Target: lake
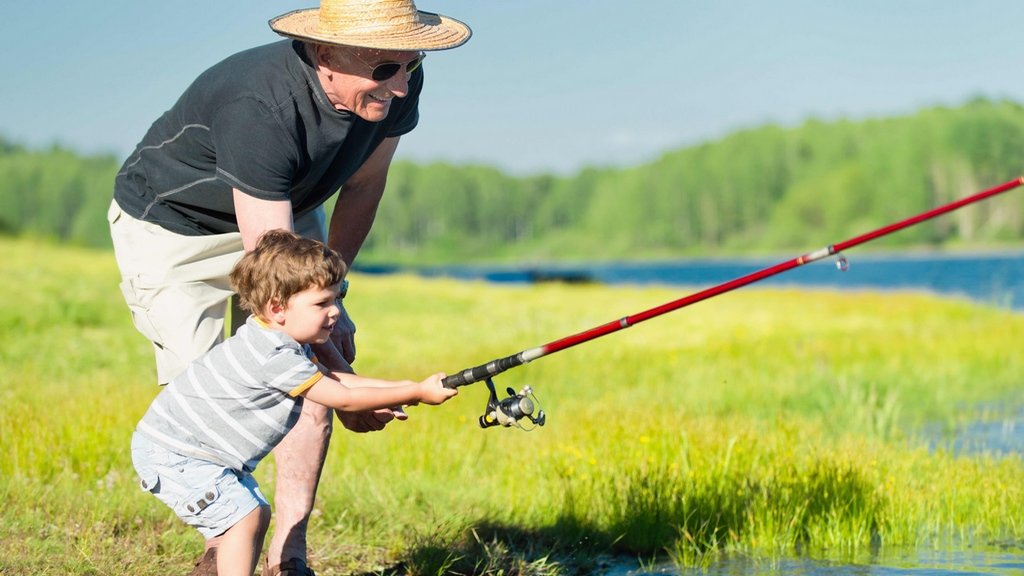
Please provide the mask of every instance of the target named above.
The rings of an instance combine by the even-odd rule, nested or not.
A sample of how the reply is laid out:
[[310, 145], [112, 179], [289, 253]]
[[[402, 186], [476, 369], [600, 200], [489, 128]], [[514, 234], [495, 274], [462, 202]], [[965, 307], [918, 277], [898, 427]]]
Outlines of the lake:
[[[1024, 251], [992, 253], [942, 253], [860, 254], [849, 252], [844, 254], [849, 269], [839, 271], [834, 258], [824, 259], [782, 273], [740, 289], [748, 289], [760, 286], [797, 286], [850, 290], [921, 290], [954, 297], [965, 297], [989, 305], [1024, 310]], [[503, 283], [568, 282], [594, 282], [611, 285], [639, 285], [654, 284], [684, 286], [696, 290], [723, 283], [795, 257], [791, 256], [775, 260], [764, 259], [692, 260], [641, 262], [603, 262], [564, 264], [534, 264], [491, 266], [459, 265], [412, 268], [377, 266], [355, 269], [364, 273], [412, 272], [428, 277], [446, 277]]]

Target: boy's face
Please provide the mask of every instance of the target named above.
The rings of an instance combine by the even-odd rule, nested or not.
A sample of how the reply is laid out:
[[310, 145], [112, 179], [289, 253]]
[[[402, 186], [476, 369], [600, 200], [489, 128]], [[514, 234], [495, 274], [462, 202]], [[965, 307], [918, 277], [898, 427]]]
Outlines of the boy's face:
[[337, 285], [327, 288], [309, 288], [293, 295], [282, 312], [283, 320], [280, 324], [286, 333], [298, 342], [306, 344], [320, 344], [327, 341], [340, 314], [340, 310], [337, 304], [338, 290]]

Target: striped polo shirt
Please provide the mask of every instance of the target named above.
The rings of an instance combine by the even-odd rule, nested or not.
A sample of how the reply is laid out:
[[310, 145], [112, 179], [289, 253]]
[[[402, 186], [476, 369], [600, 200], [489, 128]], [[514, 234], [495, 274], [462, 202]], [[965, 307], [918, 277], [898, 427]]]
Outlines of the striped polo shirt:
[[189, 368], [163, 388], [137, 426], [136, 431], [177, 453], [207, 460], [249, 473], [278, 444], [295, 424], [300, 414], [303, 399], [300, 395], [323, 377], [308, 345], [300, 344], [282, 331], [271, 329], [251, 315], [236, 334], [190, 364]]

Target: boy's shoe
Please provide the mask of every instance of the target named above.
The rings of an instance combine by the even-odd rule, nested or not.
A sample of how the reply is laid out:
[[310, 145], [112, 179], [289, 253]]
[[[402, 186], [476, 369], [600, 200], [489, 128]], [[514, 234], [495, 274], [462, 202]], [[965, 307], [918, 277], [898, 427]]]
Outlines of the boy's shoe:
[[216, 548], [210, 548], [204, 553], [196, 563], [195, 566], [188, 576], [217, 576], [217, 571]]
[[271, 567], [265, 562], [262, 571], [262, 576], [316, 576], [313, 570], [301, 559], [294, 558], [283, 562], [281, 564]]

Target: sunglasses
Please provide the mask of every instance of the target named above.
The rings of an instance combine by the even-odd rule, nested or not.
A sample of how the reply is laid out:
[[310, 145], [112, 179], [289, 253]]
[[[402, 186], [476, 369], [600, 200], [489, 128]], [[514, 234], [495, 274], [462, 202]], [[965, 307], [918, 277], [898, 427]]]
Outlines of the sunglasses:
[[426, 56], [425, 52], [420, 52], [414, 60], [404, 64], [397, 62], [385, 62], [374, 65], [370, 64], [357, 55], [351, 54], [359, 61], [371, 69], [370, 77], [375, 81], [382, 82], [390, 79], [395, 76], [398, 72], [404, 68], [406, 74], [412, 74], [422, 63]]

